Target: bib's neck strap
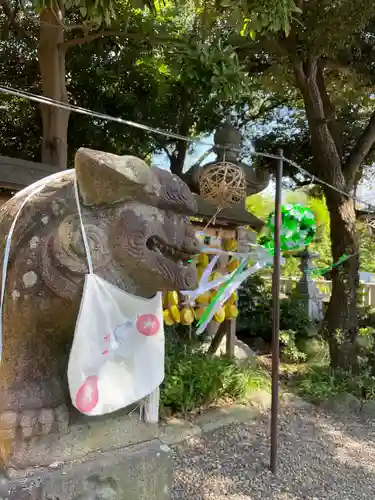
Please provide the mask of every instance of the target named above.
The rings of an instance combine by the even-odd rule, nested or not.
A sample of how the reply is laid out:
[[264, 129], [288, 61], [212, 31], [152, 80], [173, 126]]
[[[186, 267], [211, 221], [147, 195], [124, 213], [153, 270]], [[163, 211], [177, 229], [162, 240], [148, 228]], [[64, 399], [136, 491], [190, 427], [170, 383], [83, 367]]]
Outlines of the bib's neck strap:
[[[2, 355], [2, 321], [6, 286], [7, 272], [11, 246], [12, 238], [17, 221], [23, 209], [30, 199], [41, 191], [46, 186], [46, 179], [43, 179], [34, 186], [28, 189], [29, 191], [20, 206], [13, 220], [8, 234], [6, 239], [3, 257], [1, 281], [0, 304], [0, 362]], [[81, 229], [83, 241], [87, 258], [89, 273], [93, 275], [93, 266], [92, 259], [87, 236], [83, 222], [76, 175], [74, 173], [74, 184], [75, 194]], [[61, 172], [47, 178], [49, 179], [61, 177]]]
[[25, 197], [18, 210], [15, 215], [6, 239], [3, 257], [1, 283], [0, 310], [0, 362], [2, 355], [2, 321], [4, 304], [6, 284], [7, 275], [7, 271], [10, 253], [12, 238], [17, 221], [23, 209], [27, 203], [33, 196], [41, 191], [44, 187], [44, 185], [40, 185], [34, 190]]
[[82, 215], [81, 205], [79, 195], [77, 179], [76, 173], [75, 172], [74, 181], [74, 185], [75, 195], [78, 212], [80, 223], [83, 241], [84, 244], [87, 261], [89, 272], [91, 274], [93, 274], [93, 265], [91, 253], [87, 235], [84, 225]]

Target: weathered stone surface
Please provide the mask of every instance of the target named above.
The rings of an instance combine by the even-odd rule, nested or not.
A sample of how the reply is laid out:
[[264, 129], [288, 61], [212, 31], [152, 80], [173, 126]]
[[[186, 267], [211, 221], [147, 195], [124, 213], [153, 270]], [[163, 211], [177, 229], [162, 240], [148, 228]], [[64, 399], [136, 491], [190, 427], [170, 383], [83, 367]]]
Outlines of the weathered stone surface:
[[124, 411], [106, 416], [89, 418], [82, 416], [71, 423], [65, 434], [52, 433], [47, 435], [34, 434], [30, 440], [13, 443], [11, 462], [11, 466], [20, 470], [36, 467], [40, 468], [47, 467], [52, 463], [63, 463], [75, 460], [82, 460], [93, 452], [108, 451], [119, 448], [125, 448], [144, 441], [149, 441], [159, 436], [160, 432], [157, 424], [147, 424], [139, 420], [139, 415], [133, 414], [129, 416]]
[[99, 452], [82, 461], [62, 464], [57, 463], [48, 469], [41, 469], [32, 474], [8, 480], [4, 478], [0, 483], [0, 499], [15, 500], [167, 500], [170, 496], [172, 476], [171, 450], [157, 439], [142, 444], [109, 452]]
[[210, 432], [218, 428], [240, 422], [246, 422], [251, 421], [259, 417], [260, 413], [257, 409], [248, 406], [238, 405], [230, 405], [232, 406], [209, 410], [196, 418], [194, 422], [202, 428], [203, 433]]
[[66, 432], [69, 424], [69, 409], [67, 405], [61, 405], [56, 408], [55, 407], [56, 428], [58, 432]]
[[188, 421], [174, 418], [172, 418], [167, 421], [166, 425], [162, 425], [160, 428], [160, 437], [161, 441], [167, 445], [171, 445], [177, 443], [194, 436], [200, 436], [202, 433], [202, 429], [198, 426]]
[[23, 427], [32, 427], [36, 424], [37, 420], [37, 411], [33, 410], [25, 410], [22, 414], [20, 418], [20, 426]]
[[40, 428], [39, 432], [41, 435], [45, 435], [50, 433], [52, 431], [52, 427], [55, 421], [55, 414], [53, 409], [49, 409], [45, 408], [40, 411], [38, 418], [40, 426]]
[[[244, 362], [256, 356], [255, 352], [246, 344], [240, 340], [236, 338], [234, 344], [234, 357], [239, 363]], [[215, 355], [220, 356], [226, 353], [226, 338], [224, 337], [217, 350]], [[202, 344], [202, 349], [208, 350], [212, 342], [209, 341]]]
[[371, 420], [375, 420], [375, 400], [367, 400], [369, 401], [365, 401], [362, 405], [362, 413], [365, 418]]
[[282, 392], [280, 395], [280, 400], [285, 404], [287, 404], [297, 409], [307, 410], [313, 411], [314, 407], [311, 403], [307, 401], [293, 393], [286, 392]]
[[261, 411], [266, 411], [270, 409], [271, 405], [271, 394], [269, 391], [265, 390], [260, 390], [254, 392], [250, 394], [249, 399], [249, 403], [260, 410]]
[[[3, 325], [3, 355], [0, 367], [0, 430], [4, 439], [12, 440], [16, 436], [25, 443], [11, 443], [1, 449], [3, 462], [10, 462], [26, 450], [32, 456], [34, 447], [45, 434], [66, 432], [72, 414], [66, 379], [66, 368], [87, 267], [74, 192], [74, 171], [65, 171], [43, 181], [43, 190], [31, 198], [24, 207], [15, 227], [8, 268]], [[186, 262], [199, 250], [194, 230], [185, 217], [196, 210], [196, 202], [186, 185], [180, 179], [166, 171], [148, 167], [142, 160], [132, 157], [123, 157], [81, 148], [77, 153], [75, 167], [82, 204], [83, 219], [90, 245], [95, 273], [126, 291], [148, 298], [158, 291], [188, 289], [196, 285], [195, 266]], [[13, 219], [25, 199], [36, 186], [28, 186], [0, 208], [0, 232], [3, 246]], [[85, 418], [82, 425], [88, 425]]]
[[349, 393], [342, 393], [330, 399], [324, 403], [324, 407], [330, 410], [332, 410], [338, 413], [344, 414], [351, 413], [358, 414], [361, 409], [361, 403], [359, 399], [353, 395]]
[[18, 416], [17, 413], [11, 410], [7, 410], [9, 411], [5, 411], [0, 414], [0, 429], [7, 429], [12, 428], [17, 424], [17, 420]]

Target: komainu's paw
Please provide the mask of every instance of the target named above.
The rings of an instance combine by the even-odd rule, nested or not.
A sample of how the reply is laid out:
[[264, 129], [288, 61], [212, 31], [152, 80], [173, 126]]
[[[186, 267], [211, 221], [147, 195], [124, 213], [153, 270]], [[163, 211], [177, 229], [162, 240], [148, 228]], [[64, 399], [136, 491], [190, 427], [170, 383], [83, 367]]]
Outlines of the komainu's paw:
[[62, 405], [55, 408], [43, 408], [39, 410], [25, 410], [17, 412], [12, 410], [6, 410], [0, 413], [0, 439], [5, 441], [17, 439], [26, 440], [36, 436], [41, 436], [53, 433], [65, 433], [69, 425], [69, 417], [70, 413], [67, 405]]

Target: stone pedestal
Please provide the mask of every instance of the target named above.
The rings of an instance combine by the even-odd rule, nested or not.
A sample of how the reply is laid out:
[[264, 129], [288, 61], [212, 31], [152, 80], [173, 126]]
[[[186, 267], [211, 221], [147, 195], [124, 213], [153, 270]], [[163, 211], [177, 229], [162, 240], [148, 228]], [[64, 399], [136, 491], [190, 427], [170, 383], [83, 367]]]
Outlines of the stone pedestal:
[[171, 450], [158, 439], [158, 425], [144, 424], [135, 417], [121, 416], [78, 422], [71, 426], [65, 435], [60, 434], [43, 436], [28, 443], [24, 442], [19, 445], [0, 480], [0, 500], [168, 500], [170, 496], [172, 473]]
[[313, 253], [307, 250], [305, 250], [296, 254], [300, 259], [301, 262], [300, 267], [302, 274], [301, 278], [297, 284], [296, 289], [299, 298], [303, 303], [306, 309], [307, 314], [312, 321], [319, 321], [323, 319], [323, 299], [314, 280], [313, 280], [309, 271], [314, 268], [313, 259], [319, 258], [319, 254]]

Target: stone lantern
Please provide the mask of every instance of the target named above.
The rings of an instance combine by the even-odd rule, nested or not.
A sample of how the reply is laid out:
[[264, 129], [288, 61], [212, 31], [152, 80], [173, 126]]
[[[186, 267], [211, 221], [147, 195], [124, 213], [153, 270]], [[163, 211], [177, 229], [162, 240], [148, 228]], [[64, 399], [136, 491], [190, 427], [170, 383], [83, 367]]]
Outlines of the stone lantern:
[[310, 320], [315, 321], [319, 321], [323, 319], [323, 303], [322, 296], [319, 291], [315, 281], [313, 280], [309, 271], [315, 267], [313, 264], [313, 259], [319, 258], [319, 254], [311, 252], [307, 248], [302, 251], [295, 253], [295, 256], [300, 258], [300, 267], [302, 275], [296, 286], [296, 290], [298, 297], [303, 303]]
[[[268, 186], [270, 179], [270, 172], [266, 169], [257, 169], [252, 166], [245, 163], [240, 160], [238, 151], [241, 147], [243, 140], [241, 132], [234, 127], [231, 123], [225, 122], [216, 132], [214, 136], [214, 146], [205, 153], [194, 166], [189, 169], [184, 176], [183, 179], [194, 193], [200, 194], [199, 183], [199, 178], [206, 169], [219, 162], [230, 162], [241, 168], [245, 175], [247, 186], [246, 190], [247, 196], [253, 195], [262, 191]], [[216, 159], [212, 162], [201, 165], [202, 161], [212, 152], [216, 154]]]

